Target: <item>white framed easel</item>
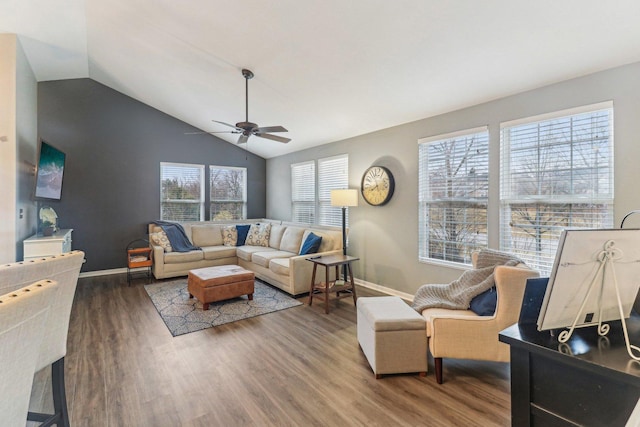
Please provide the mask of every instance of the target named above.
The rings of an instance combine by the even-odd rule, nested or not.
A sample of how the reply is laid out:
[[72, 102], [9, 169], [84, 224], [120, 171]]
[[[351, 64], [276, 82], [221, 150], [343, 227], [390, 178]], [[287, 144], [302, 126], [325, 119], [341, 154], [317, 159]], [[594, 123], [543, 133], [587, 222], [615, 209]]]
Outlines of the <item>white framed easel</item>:
[[566, 343], [572, 335], [575, 329], [580, 327], [597, 326], [598, 335], [605, 337], [611, 328], [605, 322], [621, 320], [627, 351], [632, 359], [640, 361], [640, 347], [631, 344], [625, 319], [629, 317], [640, 285], [640, 229], [621, 229], [606, 230], [567, 230], [563, 231], [538, 320], [538, 330], [562, 329], [567, 328], [558, 335], [559, 343]]

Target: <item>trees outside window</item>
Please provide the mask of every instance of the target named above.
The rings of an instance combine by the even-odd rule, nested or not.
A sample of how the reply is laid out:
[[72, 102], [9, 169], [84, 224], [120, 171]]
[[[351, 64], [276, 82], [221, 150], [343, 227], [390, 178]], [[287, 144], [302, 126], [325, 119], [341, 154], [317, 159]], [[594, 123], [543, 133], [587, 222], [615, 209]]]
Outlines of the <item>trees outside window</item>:
[[613, 110], [610, 103], [586, 107], [573, 111], [556, 113], [548, 117], [527, 119], [501, 125], [501, 249], [515, 253], [543, 274], [549, 274], [552, 267], [560, 235], [564, 228], [610, 228], [613, 224]]
[[178, 221], [200, 221], [204, 219], [204, 165], [199, 165], [168, 163], [162, 162], [160, 166], [161, 172], [161, 210], [160, 217], [163, 220]]
[[210, 174], [210, 214], [211, 220], [225, 220], [246, 219], [246, 168], [215, 166], [209, 166]]
[[419, 257], [420, 261], [437, 260], [471, 264], [471, 252], [487, 245], [487, 211], [489, 172], [488, 165], [488, 128], [481, 128], [419, 140]]

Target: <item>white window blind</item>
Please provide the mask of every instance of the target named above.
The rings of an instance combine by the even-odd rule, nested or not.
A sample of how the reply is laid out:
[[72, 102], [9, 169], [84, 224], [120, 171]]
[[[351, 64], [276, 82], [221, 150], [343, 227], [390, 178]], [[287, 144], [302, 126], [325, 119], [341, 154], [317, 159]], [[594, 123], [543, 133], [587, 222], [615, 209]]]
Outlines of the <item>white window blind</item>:
[[292, 206], [292, 221], [313, 224], [315, 220], [316, 181], [315, 176], [315, 161], [310, 161], [291, 165]]
[[[342, 208], [331, 206], [330, 196], [333, 189], [344, 189], [348, 188], [348, 155], [345, 154], [318, 160], [318, 193], [319, 225], [342, 226]], [[346, 218], [346, 224], [348, 224], [348, 218]]]
[[488, 129], [484, 127], [419, 140], [419, 261], [438, 260], [460, 263], [471, 264], [471, 252], [487, 245], [487, 209], [489, 176], [488, 161]]
[[610, 228], [613, 224], [613, 109], [611, 102], [570, 111], [501, 125], [501, 228], [500, 245], [502, 249], [516, 254], [532, 267], [537, 269], [544, 275], [549, 274], [553, 264], [561, 231], [566, 228]]
[[210, 176], [210, 216], [211, 220], [225, 220], [246, 219], [246, 168], [235, 167], [215, 166], [209, 166]]
[[182, 221], [200, 221], [204, 219], [204, 165], [200, 165], [169, 163], [162, 162], [160, 165], [161, 193], [161, 212], [160, 217], [163, 220]]

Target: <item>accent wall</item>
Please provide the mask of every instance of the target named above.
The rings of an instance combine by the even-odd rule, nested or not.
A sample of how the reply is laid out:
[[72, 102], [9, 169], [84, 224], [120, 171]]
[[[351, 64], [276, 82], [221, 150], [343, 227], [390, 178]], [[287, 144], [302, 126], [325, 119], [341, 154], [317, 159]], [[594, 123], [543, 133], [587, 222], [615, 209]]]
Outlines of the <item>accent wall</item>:
[[[147, 237], [147, 223], [160, 218], [160, 162], [247, 167], [248, 218], [260, 218], [266, 215], [266, 160], [241, 148], [210, 135], [184, 135], [198, 129], [90, 79], [67, 80], [43, 82], [38, 83], [38, 125], [39, 137], [67, 154], [61, 201], [40, 202], [51, 207], [58, 213], [59, 228], [73, 228], [73, 248], [86, 252], [86, 262], [83, 267], [84, 273], [126, 267], [126, 247], [132, 240]], [[207, 183], [205, 189], [207, 205], [209, 200]]]

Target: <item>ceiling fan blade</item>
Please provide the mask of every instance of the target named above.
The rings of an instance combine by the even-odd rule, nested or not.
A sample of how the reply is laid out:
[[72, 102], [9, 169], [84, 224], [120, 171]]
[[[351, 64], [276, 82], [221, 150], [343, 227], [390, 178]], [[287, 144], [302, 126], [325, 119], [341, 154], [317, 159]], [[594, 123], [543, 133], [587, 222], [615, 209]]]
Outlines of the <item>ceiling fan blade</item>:
[[264, 133], [255, 133], [255, 135], [259, 137], [268, 139], [283, 143], [287, 143], [292, 140], [291, 139], [278, 136]]
[[242, 144], [247, 142], [249, 137], [247, 135], [241, 134], [237, 142], [237, 144]]
[[239, 131], [242, 131], [243, 129], [237, 127], [237, 126], [223, 122], [215, 120], [212, 120], [212, 121], [226, 126], [231, 127]]
[[270, 126], [266, 127], [260, 127], [253, 129], [254, 133], [259, 133], [278, 132], [287, 132], [289, 131], [285, 128], [281, 126]]

